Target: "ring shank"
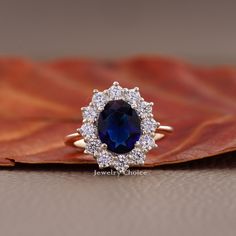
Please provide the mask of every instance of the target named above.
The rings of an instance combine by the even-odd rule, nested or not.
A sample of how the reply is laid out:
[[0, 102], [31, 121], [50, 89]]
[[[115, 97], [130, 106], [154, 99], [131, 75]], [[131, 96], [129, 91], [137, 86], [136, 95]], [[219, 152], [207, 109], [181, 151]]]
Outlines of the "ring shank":
[[[72, 133], [74, 134], [67, 135], [65, 138], [64, 143], [68, 146], [74, 147], [78, 148], [82, 150], [84, 149], [86, 144], [85, 143], [83, 138], [82, 140], [82, 136], [78, 133]], [[171, 132], [173, 131], [173, 127], [169, 126], [161, 126], [161, 125], [156, 129], [159, 131]], [[165, 134], [161, 133], [155, 133], [154, 140], [155, 138], [155, 141], [159, 140], [163, 138], [164, 138]]]

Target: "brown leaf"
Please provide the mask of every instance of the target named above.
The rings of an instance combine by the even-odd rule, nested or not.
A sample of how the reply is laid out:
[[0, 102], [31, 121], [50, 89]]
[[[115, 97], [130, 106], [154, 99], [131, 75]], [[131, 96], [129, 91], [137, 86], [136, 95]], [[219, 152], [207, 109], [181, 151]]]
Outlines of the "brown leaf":
[[236, 150], [236, 69], [227, 67], [205, 68], [190, 65], [177, 60], [152, 57], [141, 57], [113, 62], [71, 59], [67, 59], [43, 63], [36, 63], [20, 59], [0, 59], [0, 165], [13, 165], [17, 163], [95, 163], [94, 159], [90, 156], [79, 153], [74, 149], [64, 145], [63, 140], [64, 136], [75, 131], [81, 125], [81, 116], [80, 107], [87, 105], [91, 98], [93, 88], [103, 90], [110, 86], [113, 81], [119, 81], [123, 87], [139, 87], [144, 98], [155, 103], [154, 110], [155, 117], [164, 125], [172, 125], [176, 131], [159, 142], [159, 148], [149, 152], [144, 166], [153, 166], [170, 163], [183, 162], [198, 159]]

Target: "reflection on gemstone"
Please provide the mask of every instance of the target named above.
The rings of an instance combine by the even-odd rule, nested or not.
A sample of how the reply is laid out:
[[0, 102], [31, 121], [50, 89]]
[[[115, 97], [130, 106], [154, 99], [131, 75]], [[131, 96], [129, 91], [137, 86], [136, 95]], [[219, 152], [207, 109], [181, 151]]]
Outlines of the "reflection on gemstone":
[[100, 113], [98, 121], [98, 134], [100, 139], [103, 143], [107, 144], [107, 149], [115, 153], [121, 154], [122, 153], [126, 153], [130, 151], [134, 148], [135, 143], [139, 140], [141, 134], [140, 119], [135, 110], [131, 108], [131, 106], [126, 102], [122, 100], [112, 101], [108, 102], [103, 111]]

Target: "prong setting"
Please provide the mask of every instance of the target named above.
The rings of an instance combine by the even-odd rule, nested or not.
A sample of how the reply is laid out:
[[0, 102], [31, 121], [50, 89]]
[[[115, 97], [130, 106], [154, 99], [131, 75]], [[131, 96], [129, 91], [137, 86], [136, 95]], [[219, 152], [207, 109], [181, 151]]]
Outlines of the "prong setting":
[[[85, 148], [84, 153], [94, 155], [100, 168], [111, 167], [116, 169], [119, 173], [124, 174], [130, 165], [143, 165], [146, 157], [146, 153], [156, 146], [154, 138], [156, 129], [160, 124], [154, 120], [152, 112], [152, 106], [155, 105], [151, 102], [146, 102], [141, 96], [138, 87], [131, 89], [121, 87], [118, 82], [114, 82], [110, 88], [101, 92], [97, 90], [93, 90], [93, 95], [91, 103], [86, 107], [81, 108], [83, 117], [83, 123], [80, 129], [76, 130], [83, 136], [86, 145]], [[141, 121], [141, 133], [140, 139], [136, 142], [132, 151], [122, 154], [113, 153], [107, 149], [107, 144], [101, 142], [98, 136], [97, 127], [97, 121], [100, 113], [108, 102], [116, 100], [123, 100], [129, 104], [137, 113]]]

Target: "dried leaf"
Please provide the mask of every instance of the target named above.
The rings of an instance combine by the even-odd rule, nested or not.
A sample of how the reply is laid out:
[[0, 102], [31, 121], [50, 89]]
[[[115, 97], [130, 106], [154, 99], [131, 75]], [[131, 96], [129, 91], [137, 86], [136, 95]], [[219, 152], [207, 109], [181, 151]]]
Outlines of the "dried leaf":
[[113, 81], [119, 81], [123, 87], [139, 87], [144, 98], [155, 103], [154, 110], [155, 117], [164, 125], [172, 125], [176, 131], [159, 142], [159, 148], [149, 152], [144, 166], [153, 166], [170, 163], [184, 162], [216, 155], [236, 150], [236, 69], [227, 67], [207, 68], [193, 66], [177, 60], [150, 57], [142, 57], [112, 62], [86, 60], [68, 59], [42, 63], [36, 63], [20, 59], [0, 59], [0, 165], [14, 165], [14, 163], [96, 163], [92, 157], [78, 152], [72, 148], [64, 146], [63, 139], [65, 135], [71, 133], [81, 125], [81, 114], [80, 107], [88, 105], [94, 88], [102, 90], [110, 86]]

